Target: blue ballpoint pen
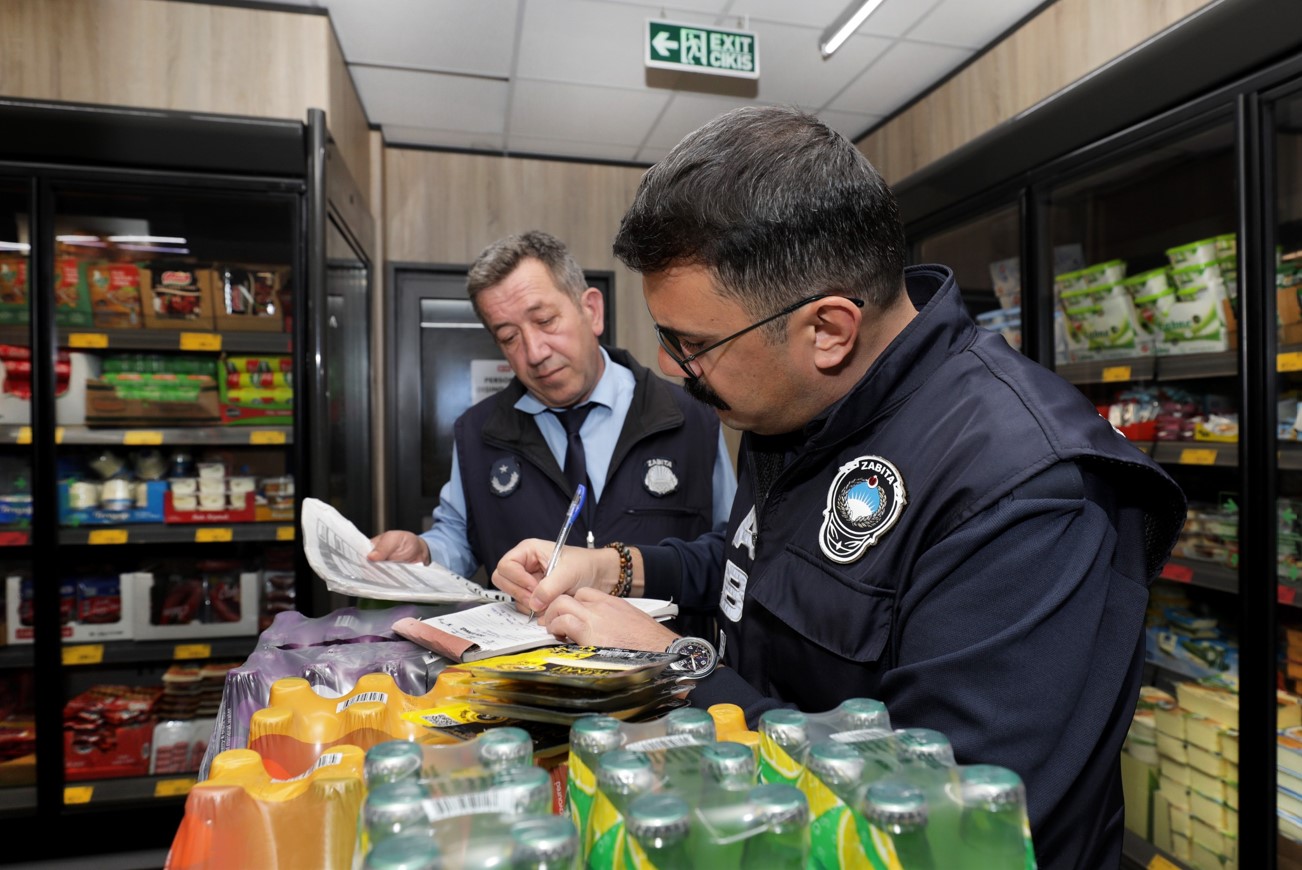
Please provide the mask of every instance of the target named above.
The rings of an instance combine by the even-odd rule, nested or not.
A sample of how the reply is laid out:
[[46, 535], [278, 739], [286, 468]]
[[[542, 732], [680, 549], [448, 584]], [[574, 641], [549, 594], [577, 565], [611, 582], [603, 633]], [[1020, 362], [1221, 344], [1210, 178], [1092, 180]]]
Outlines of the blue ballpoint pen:
[[[582, 507], [586, 493], [586, 487], [580, 483], [577, 488], [568, 509], [567, 514], [555, 543], [553, 551], [543, 575], [544, 579], [551, 574], [558, 562], [565, 542]], [[530, 619], [534, 618], [535, 612], [530, 611]]]

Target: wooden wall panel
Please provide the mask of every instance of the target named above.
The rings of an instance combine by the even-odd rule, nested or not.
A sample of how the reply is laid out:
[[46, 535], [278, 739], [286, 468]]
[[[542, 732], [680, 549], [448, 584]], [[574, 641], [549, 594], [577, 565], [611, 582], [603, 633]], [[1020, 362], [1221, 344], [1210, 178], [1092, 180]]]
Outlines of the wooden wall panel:
[[640, 277], [624, 268], [610, 251], [620, 218], [630, 203], [644, 170], [638, 168], [389, 148], [385, 152], [384, 223], [386, 256], [391, 261], [469, 264], [485, 246], [502, 236], [531, 229], [542, 229], [565, 241], [583, 268], [614, 271], [616, 292], [616, 334], [618, 343], [654, 369], [657, 344], [642, 298]]
[[1058, 92], [1215, 0], [1058, 0], [963, 71], [896, 118], [858, 143], [860, 149], [878, 168], [889, 182], [894, 184]]
[[329, 98], [326, 104], [327, 122], [339, 152], [349, 167], [356, 183], [370, 205], [374, 217], [376, 209], [370, 195], [370, 177], [379, 152], [375, 144], [381, 138], [372, 136], [368, 121], [352, 78], [349, 74], [341, 51], [331, 29], [327, 27], [328, 36], [326, 66], [329, 76]]

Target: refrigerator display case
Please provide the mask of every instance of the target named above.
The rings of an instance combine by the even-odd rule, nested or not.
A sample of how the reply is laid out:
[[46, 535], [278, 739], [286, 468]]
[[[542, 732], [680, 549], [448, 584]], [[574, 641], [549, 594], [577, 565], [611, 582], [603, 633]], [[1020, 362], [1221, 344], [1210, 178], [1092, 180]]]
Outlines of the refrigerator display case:
[[[1143, 690], [1120, 764], [1127, 802], [1123, 867], [1302, 867], [1302, 543], [1302, 448], [1298, 448], [1302, 361], [1302, 56], [1274, 60], [1208, 92], [1085, 139], [1039, 163], [1014, 166], [997, 139], [959, 155], [931, 175], [897, 186], [913, 262], [954, 260], [972, 314], [990, 310], [989, 288], [1002, 260], [1016, 253], [1021, 274], [1023, 350], [1077, 386], [1111, 422], [1178, 480], [1189, 500], [1189, 516], [1174, 552], [1151, 589], [1146, 630], [1147, 663]], [[1049, 148], [1055, 135], [1029, 125], [1005, 132], [1036, 155]], [[1073, 97], [1084, 104], [1101, 99], [1103, 84], [1095, 82]], [[994, 184], [986, 171], [996, 165], [1010, 171]], [[1116, 95], [1126, 69], [1110, 69]], [[1072, 115], [1067, 104], [1049, 114]]]
[[[323, 354], [347, 363], [357, 351], [322, 333], [332, 318], [340, 335], [355, 333], [325, 291], [327, 274], [348, 274], [350, 306], [368, 306], [369, 283], [358, 283], [356, 264], [327, 266], [326, 225], [329, 218], [324, 114], [313, 111], [305, 123], [0, 103], [0, 121], [11, 134], [0, 147], [0, 347], [5, 380], [0, 389], [0, 541], [7, 626], [0, 658], [0, 733], [22, 755], [0, 757], [0, 824], [10, 830], [18, 859], [167, 846], [211, 734], [226, 671], [248, 657], [261, 630], [283, 609], [321, 613], [330, 607], [296, 543], [299, 506], [304, 495], [328, 496], [335, 484], [325, 472], [331, 441], [306, 437], [330, 411], [368, 423], [369, 384], [324, 384]], [[36, 820], [52, 831], [74, 823], [79, 836], [54, 843], [20, 834]], [[370, 492], [346, 496], [358, 509], [370, 511]]]

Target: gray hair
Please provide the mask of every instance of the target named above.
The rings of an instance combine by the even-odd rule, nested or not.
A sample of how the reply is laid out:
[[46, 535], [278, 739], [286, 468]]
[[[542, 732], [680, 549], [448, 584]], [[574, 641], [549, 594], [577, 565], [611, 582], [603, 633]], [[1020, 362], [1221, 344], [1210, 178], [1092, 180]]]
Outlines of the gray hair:
[[480, 292], [503, 281], [527, 258], [536, 259], [546, 266], [556, 287], [567, 295], [578, 305], [587, 286], [583, 271], [562, 242], [545, 231], [533, 230], [499, 239], [485, 248], [470, 267], [467, 277], [467, 292], [477, 314], [483, 319], [476, 299]]
[[[744, 107], [725, 113], [688, 135], [661, 161], [646, 172], [616, 234], [614, 253], [628, 268], [641, 273], [659, 272], [673, 266], [701, 265], [713, 272], [716, 293], [736, 300], [753, 315], [760, 318], [816, 292], [861, 298], [880, 309], [890, 305], [903, 290], [904, 235], [894, 195], [874, 167], [849, 141], [813, 116], [789, 107]], [[780, 319], [768, 332], [770, 340], [781, 331]]]

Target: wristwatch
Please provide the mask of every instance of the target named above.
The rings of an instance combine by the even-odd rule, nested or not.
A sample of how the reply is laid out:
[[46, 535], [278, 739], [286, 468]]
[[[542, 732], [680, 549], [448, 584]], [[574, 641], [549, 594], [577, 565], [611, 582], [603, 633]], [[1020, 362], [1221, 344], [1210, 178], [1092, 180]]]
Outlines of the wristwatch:
[[718, 662], [718, 656], [714, 647], [710, 642], [701, 637], [678, 637], [667, 647], [666, 652], [680, 654], [682, 658], [670, 665], [670, 670], [678, 672], [688, 679], [700, 679], [706, 677], [715, 669]]

